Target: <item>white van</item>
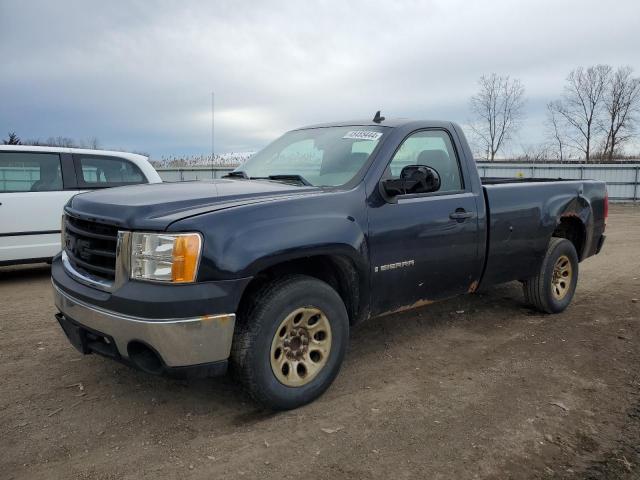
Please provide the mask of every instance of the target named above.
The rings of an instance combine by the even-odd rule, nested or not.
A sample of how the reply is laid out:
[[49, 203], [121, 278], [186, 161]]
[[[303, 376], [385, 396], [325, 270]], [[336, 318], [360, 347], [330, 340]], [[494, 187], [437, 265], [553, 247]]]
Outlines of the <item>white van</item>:
[[158, 183], [162, 181], [145, 156], [122, 152], [68, 148], [0, 145], [0, 265], [48, 261], [60, 251], [60, 229], [63, 207], [72, 196], [80, 192], [100, 188], [145, 183]]

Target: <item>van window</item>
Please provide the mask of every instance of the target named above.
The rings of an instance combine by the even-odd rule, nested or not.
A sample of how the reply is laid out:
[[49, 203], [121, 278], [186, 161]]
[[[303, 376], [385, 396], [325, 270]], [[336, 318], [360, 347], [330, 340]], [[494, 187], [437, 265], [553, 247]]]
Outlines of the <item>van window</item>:
[[81, 170], [78, 172], [84, 186], [91, 187], [104, 187], [120, 185], [146, 183], [145, 178], [138, 167], [131, 162], [117, 157], [104, 157], [88, 155], [74, 155], [76, 162], [76, 170]]
[[0, 193], [15, 192], [59, 191], [63, 189], [63, 184], [60, 158], [58, 154], [53, 153], [9, 152], [0, 152]]

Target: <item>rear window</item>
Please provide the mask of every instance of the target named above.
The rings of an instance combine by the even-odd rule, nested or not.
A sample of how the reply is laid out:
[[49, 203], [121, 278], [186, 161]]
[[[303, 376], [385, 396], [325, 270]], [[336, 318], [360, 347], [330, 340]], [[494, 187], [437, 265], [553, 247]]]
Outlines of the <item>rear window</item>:
[[50, 153], [10, 152], [0, 152], [0, 193], [19, 192], [58, 191], [63, 189], [63, 184], [60, 158], [58, 154]]
[[128, 160], [114, 157], [107, 157], [75, 155], [76, 165], [76, 169], [83, 184], [88, 187], [102, 187], [131, 184], [145, 183], [145, 178], [138, 167]]

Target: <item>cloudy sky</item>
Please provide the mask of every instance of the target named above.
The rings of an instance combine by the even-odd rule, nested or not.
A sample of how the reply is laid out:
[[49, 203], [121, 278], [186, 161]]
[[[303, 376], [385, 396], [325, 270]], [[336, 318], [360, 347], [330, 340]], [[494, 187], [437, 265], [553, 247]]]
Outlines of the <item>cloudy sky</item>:
[[296, 1], [283, 2], [231, 1], [70, 1], [0, 0], [0, 137], [13, 130], [24, 138], [71, 137], [79, 140], [97, 136], [102, 146], [148, 152], [157, 159], [163, 155], [206, 153], [211, 149], [211, 91], [216, 92], [215, 139], [217, 152], [255, 150], [288, 129], [310, 123], [372, 116], [378, 108], [388, 116], [452, 120], [465, 124], [469, 119], [469, 97], [475, 92], [478, 76], [494, 72], [520, 78], [526, 87], [528, 120], [509, 148], [513, 151], [543, 141], [544, 105], [561, 94], [566, 74], [575, 66], [602, 63], [631, 66], [640, 74], [639, 0], [572, 0], [492, 0]]

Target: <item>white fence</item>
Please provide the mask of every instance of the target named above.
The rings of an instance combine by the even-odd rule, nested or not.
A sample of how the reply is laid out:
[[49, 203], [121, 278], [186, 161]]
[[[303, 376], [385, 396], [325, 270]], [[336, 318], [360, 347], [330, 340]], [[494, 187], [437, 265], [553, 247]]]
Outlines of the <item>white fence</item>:
[[[612, 201], [640, 201], [640, 163], [610, 164], [549, 164], [486, 162], [479, 161], [477, 164], [481, 177], [536, 178], [589, 179], [605, 181], [607, 185], [609, 196]], [[234, 169], [230, 167], [184, 167], [182, 168], [161, 168], [157, 169], [162, 179], [167, 181], [207, 180], [221, 177]]]
[[613, 201], [640, 201], [640, 163], [610, 164], [552, 164], [477, 162], [478, 169], [482, 177], [534, 178], [590, 179], [606, 182], [609, 198]]

